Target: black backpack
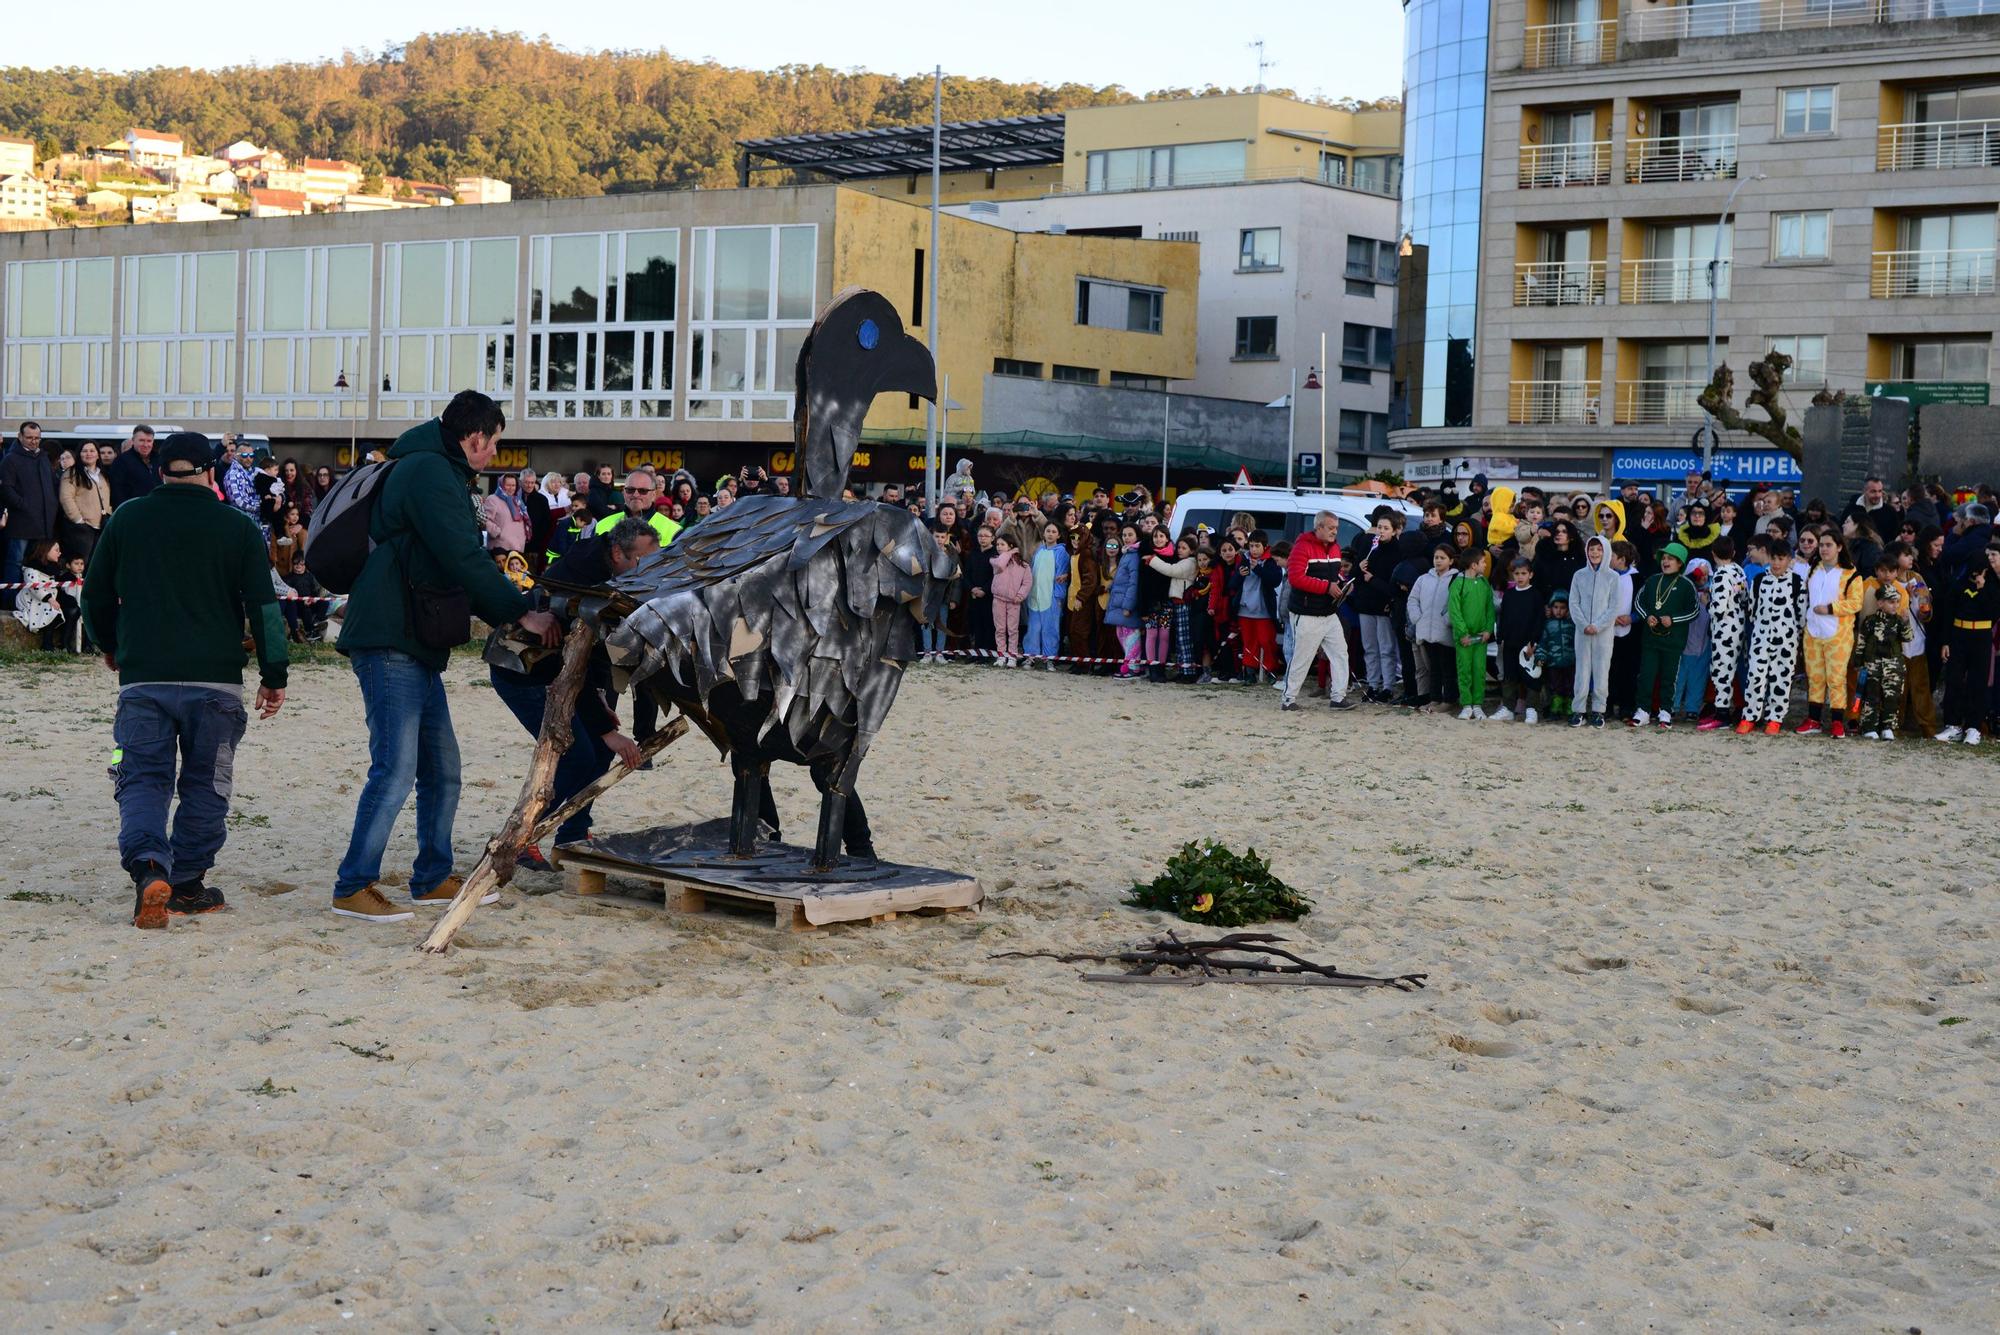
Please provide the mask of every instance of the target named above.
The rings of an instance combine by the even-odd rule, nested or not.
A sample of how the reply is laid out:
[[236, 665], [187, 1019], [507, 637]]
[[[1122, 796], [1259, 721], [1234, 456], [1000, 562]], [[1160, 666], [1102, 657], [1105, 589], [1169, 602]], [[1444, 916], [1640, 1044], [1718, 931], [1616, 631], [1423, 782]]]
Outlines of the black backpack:
[[373, 511], [396, 460], [364, 463], [345, 474], [314, 508], [305, 545], [305, 559], [309, 571], [329, 593], [350, 594], [376, 544], [369, 535]]

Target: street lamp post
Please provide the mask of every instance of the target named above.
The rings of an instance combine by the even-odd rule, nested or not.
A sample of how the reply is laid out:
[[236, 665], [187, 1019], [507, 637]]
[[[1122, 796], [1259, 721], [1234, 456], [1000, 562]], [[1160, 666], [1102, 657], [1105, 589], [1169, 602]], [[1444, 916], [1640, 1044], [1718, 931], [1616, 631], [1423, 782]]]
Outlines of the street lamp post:
[[[1747, 178], [1740, 178], [1728, 194], [1714, 233], [1712, 255], [1708, 268], [1708, 299], [1706, 361], [1713, 379], [1716, 366], [1716, 332], [1721, 240], [1737, 195], [1745, 183], [1767, 179], [1766, 174], [1761, 172]], [[1713, 416], [1704, 408], [1703, 472], [1711, 471], [1718, 431]]]

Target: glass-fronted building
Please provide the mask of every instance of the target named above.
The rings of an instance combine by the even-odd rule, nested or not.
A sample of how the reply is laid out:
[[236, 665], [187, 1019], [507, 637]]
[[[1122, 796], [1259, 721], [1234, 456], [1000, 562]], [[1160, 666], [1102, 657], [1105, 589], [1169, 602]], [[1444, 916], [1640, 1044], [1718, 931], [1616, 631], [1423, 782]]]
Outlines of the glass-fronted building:
[[1472, 422], [1488, 44], [1488, 0], [1404, 0], [1406, 30], [1404, 85], [1404, 157], [1401, 201], [1405, 249], [1397, 382], [1407, 427], [1464, 427]]

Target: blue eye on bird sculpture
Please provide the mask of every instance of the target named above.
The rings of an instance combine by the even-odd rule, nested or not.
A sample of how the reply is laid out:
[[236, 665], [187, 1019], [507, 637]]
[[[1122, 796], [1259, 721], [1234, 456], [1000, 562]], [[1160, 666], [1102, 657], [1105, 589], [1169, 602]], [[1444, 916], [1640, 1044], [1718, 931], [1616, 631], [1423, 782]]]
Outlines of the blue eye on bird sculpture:
[[876, 347], [879, 341], [880, 332], [876, 322], [871, 319], [864, 319], [857, 330], [857, 340], [862, 348], [871, 351]]

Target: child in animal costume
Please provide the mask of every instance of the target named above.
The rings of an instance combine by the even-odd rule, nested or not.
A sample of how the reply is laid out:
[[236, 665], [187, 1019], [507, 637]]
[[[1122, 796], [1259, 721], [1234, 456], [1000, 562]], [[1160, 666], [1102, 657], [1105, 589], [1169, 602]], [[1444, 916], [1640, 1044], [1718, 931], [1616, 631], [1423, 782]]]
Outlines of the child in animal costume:
[[1647, 580], [1634, 600], [1634, 619], [1641, 627], [1636, 693], [1637, 706], [1628, 725], [1641, 728], [1652, 721], [1649, 710], [1657, 695], [1663, 701], [1659, 722], [1662, 727], [1671, 727], [1673, 697], [1691, 625], [1701, 609], [1695, 584], [1682, 573], [1687, 550], [1678, 543], [1668, 543], [1659, 554], [1661, 570]]
[[1623, 581], [1610, 562], [1610, 541], [1595, 533], [1584, 542], [1585, 565], [1572, 577], [1569, 600], [1570, 615], [1575, 627], [1575, 698], [1571, 712], [1571, 726], [1603, 727], [1603, 713], [1607, 703], [1614, 635], [1623, 600]]
[[1854, 645], [1854, 623], [1866, 590], [1866, 580], [1853, 567], [1852, 558], [1844, 542], [1831, 528], [1822, 528], [1817, 538], [1817, 561], [1808, 577], [1809, 606], [1804, 644], [1808, 686], [1808, 716], [1795, 731], [1807, 735], [1822, 731], [1822, 716], [1836, 739], [1845, 735], [1844, 711], [1848, 701], [1848, 668]]
[[[1542, 630], [1534, 648], [1534, 661], [1543, 669], [1536, 694], [1541, 709], [1552, 716], [1569, 711], [1573, 689], [1576, 652], [1575, 626], [1569, 617], [1569, 595], [1560, 589], [1549, 598]], [[1527, 722], [1537, 721], [1532, 708], [1527, 715]]]
[[1936, 633], [1931, 624], [1934, 611], [1933, 593], [1917, 566], [1917, 550], [1910, 543], [1898, 542], [1888, 548], [1897, 565], [1897, 579], [1911, 616], [1912, 637], [1904, 646], [1904, 698], [1901, 716], [1902, 725], [1926, 737], [1934, 737], [1938, 729], [1929, 663], [1930, 638]]
[[1461, 577], [1451, 583], [1448, 598], [1448, 615], [1456, 656], [1457, 679], [1462, 707], [1459, 718], [1480, 721], [1487, 717], [1482, 708], [1485, 691], [1486, 644], [1493, 639], [1496, 613], [1494, 593], [1487, 576], [1490, 559], [1488, 552], [1474, 547], [1460, 554], [1457, 565]]
[[[1711, 566], [1708, 560], [1697, 557], [1688, 562], [1686, 573], [1695, 586], [1699, 605], [1695, 618], [1688, 625], [1687, 643], [1682, 654], [1672, 707], [1673, 713], [1687, 717], [1695, 717], [1700, 713], [1709, 683], [1711, 648], [1711, 619], [1709, 586], [1711, 582]], [[1659, 722], [1666, 727], [1668, 720], [1663, 717]]]
[[1912, 614], [1896, 577], [1897, 564], [1895, 556], [1885, 553], [1878, 558], [1876, 576], [1865, 591], [1854, 642], [1860, 669], [1862, 709], [1858, 724], [1865, 739], [1893, 740], [1903, 695], [1905, 658], [1904, 649], [1913, 636]]
[[1750, 591], [1751, 625], [1749, 658], [1743, 715], [1735, 730], [1741, 736], [1761, 724], [1768, 735], [1778, 735], [1789, 706], [1791, 686], [1808, 608], [1807, 580], [1792, 568], [1793, 558], [1788, 546], [1773, 546], [1768, 569], [1754, 580]]
[[1612, 539], [1609, 564], [1620, 581], [1621, 604], [1613, 636], [1611, 674], [1608, 695], [1608, 712], [1629, 717], [1636, 707], [1638, 671], [1642, 638], [1634, 634], [1633, 602], [1641, 583], [1636, 572], [1640, 561], [1640, 554], [1636, 544], [1625, 539]]
[[1735, 561], [1736, 549], [1732, 538], [1718, 538], [1712, 549], [1714, 564], [1708, 584], [1709, 679], [1714, 691], [1714, 705], [1697, 726], [1707, 732], [1727, 725], [1735, 697], [1737, 676], [1749, 618], [1749, 581], [1744, 568]]

